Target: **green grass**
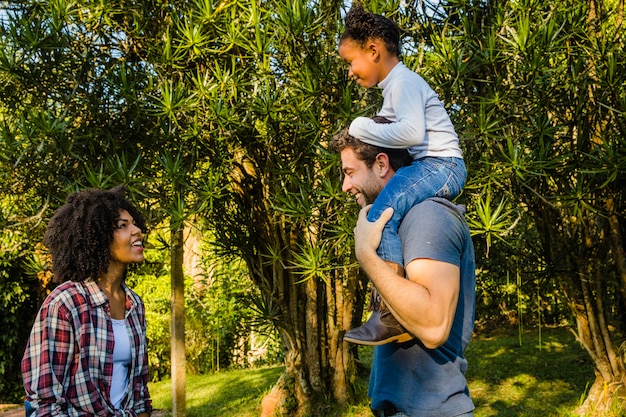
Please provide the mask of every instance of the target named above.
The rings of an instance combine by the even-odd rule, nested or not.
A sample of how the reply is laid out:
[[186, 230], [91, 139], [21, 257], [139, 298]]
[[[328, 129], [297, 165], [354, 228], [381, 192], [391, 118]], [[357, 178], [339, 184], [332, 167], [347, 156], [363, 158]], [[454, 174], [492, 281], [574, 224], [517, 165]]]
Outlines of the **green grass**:
[[[525, 331], [520, 340], [516, 330], [510, 330], [491, 336], [474, 336], [466, 353], [469, 363], [468, 378], [471, 394], [477, 407], [475, 417], [571, 417], [594, 378], [593, 368], [589, 358], [568, 330], [561, 328], [543, 328], [539, 345], [539, 334], [536, 329]], [[277, 366], [257, 369], [231, 371], [207, 375], [187, 377], [187, 413], [188, 417], [239, 416], [246, 417], [259, 416], [261, 398], [267, 393], [284, 368]], [[359, 402], [340, 413], [328, 414], [333, 417], [370, 417], [366, 395], [367, 378], [358, 381]], [[149, 385], [155, 408], [171, 410], [171, 381], [163, 381]], [[370, 360], [372, 348], [362, 347], [360, 355], [366, 365]]]
[[500, 334], [490, 337], [474, 337], [466, 353], [469, 362], [468, 377], [472, 397], [477, 408], [475, 417], [506, 417], [513, 416], [536, 417], [571, 416], [573, 411], [580, 403], [595, 378], [590, 358], [567, 329], [561, 328], [552, 329], [544, 328], [541, 333], [541, 345], [538, 330], [525, 331], [520, 339], [517, 332]]
[[[284, 368], [281, 366], [221, 372], [205, 375], [187, 375], [186, 399], [187, 413], [189, 417], [229, 416], [258, 417], [260, 413], [260, 403], [261, 399], [278, 379]], [[171, 381], [167, 380], [149, 384], [149, 386], [154, 408], [172, 410], [171, 391]]]

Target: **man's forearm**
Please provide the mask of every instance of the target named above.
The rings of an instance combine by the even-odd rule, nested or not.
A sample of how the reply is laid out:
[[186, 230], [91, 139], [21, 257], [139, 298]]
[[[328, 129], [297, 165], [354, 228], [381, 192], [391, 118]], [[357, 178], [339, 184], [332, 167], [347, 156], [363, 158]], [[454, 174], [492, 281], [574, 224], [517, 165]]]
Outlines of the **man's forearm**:
[[384, 260], [379, 257], [376, 251], [384, 225], [391, 215], [391, 210], [385, 211], [376, 222], [369, 222], [366, 217], [368, 209], [362, 209], [355, 230], [355, 254], [362, 268], [377, 289], [396, 319], [411, 333], [422, 341], [427, 348], [434, 348], [442, 344], [447, 340], [451, 327], [458, 297], [460, 276], [459, 268], [455, 265], [430, 259], [416, 259], [409, 262], [405, 268], [406, 279], [397, 275]]

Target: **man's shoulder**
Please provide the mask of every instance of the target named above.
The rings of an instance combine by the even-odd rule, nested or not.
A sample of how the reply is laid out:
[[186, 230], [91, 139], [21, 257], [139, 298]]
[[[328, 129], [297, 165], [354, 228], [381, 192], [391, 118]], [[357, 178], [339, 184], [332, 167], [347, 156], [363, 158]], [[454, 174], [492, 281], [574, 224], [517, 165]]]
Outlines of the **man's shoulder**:
[[464, 205], [454, 203], [447, 199], [436, 197], [432, 197], [414, 205], [409, 211], [406, 217], [413, 216], [423, 216], [427, 213], [437, 217], [442, 216], [448, 216], [452, 214], [462, 219], [465, 217], [466, 209]]
[[419, 239], [427, 238], [439, 241], [445, 240], [446, 237], [456, 240], [465, 238], [469, 231], [467, 223], [465, 219], [465, 207], [442, 198], [429, 198], [413, 206], [402, 220], [399, 228], [399, 232], [403, 240], [409, 236], [419, 236]]
[[464, 207], [440, 198], [431, 198], [413, 206], [402, 221], [399, 228], [399, 233], [403, 246], [403, 253], [405, 261], [425, 258], [448, 263], [459, 266], [468, 242], [471, 242], [470, 231], [464, 219]]

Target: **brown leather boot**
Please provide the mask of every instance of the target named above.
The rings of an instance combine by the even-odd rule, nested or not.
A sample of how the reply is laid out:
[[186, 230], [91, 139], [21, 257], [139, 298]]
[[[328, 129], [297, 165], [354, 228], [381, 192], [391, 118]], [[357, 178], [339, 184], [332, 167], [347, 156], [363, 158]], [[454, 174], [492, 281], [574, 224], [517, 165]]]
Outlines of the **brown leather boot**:
[[[345, 341], [357, 344], [372, 346], [387, 344], [393, 342], [405, 342], [414, 338], [396, 319], [387, 307], [384, 301], [375, 288], [372, 286], [371, 292], [370, 307], [373, 311], [368, 321], [360, 327], [347, 331], [343, 339]], [[389, 266], [400, 276], [404, 276], [403, 268], [397, 264], [388, 261]]]

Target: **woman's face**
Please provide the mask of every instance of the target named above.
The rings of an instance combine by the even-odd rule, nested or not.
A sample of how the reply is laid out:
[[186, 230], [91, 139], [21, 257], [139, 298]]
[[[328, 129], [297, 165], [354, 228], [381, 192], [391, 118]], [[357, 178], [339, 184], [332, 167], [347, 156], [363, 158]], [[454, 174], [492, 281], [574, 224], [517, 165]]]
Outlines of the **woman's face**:
[[140, 263], [144, 261], [144, 249], [142, 239], [142, 231], [134, 222], [133, 218], [126, 210], [120, 209], [120, 216], [117, 223], [114, 227], [113, 240], [110, 246], [111, 261], [120, 263], [126, 265], [133, 263]]

